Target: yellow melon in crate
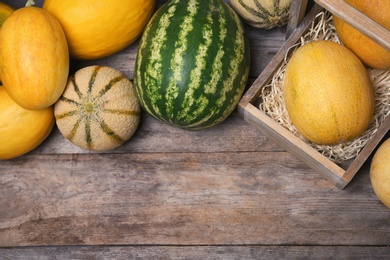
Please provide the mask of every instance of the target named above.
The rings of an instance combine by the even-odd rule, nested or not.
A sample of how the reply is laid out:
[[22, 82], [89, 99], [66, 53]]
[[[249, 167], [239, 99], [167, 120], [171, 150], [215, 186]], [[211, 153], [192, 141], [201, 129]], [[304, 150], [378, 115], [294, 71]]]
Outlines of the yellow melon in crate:
[[320, 40], [308, 43], [300, 47], [292, 56], [286, 67], [283, 92], [287, 111], [292, 122], [299, 132], [307, 139], [318, 144], [335, 144], [351, 140], [361, 135], [368, 127], [371, 122], [374, 111], [374, 94], [371, 81], [368, 73], [361, 61], [350, 51], [346, 47], [331, 41]]

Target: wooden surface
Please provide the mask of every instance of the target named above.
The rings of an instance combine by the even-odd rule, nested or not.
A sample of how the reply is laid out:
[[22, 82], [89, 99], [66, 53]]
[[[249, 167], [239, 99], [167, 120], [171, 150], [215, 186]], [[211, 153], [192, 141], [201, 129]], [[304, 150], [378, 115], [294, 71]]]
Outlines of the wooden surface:
[[[390, 211], [375, 196], [369, 180], [370, 157], [344, 191], [338, 189], [306, 165], [248, 124], [235, 111], [224, 123], [211, 129], [195, 132], [182, 130], [160, 123], [144, 113], [136, 134], [123, 146], [108, 153], [86, 152], [69, 143], [56, 129], [40, 147], [28, 154], [13, 160], [0, 161], [0, 259], [390, 259]], [[283, 44], [286, 28], [278, 28], [268, 31], [246, 27], [251, 40], [252, 63], [251, 76], [253, 82]], [[72, 62], [73, 70], [91, 64], [103, 64], [122, 70], [131, 80], [137, 43], [115, 55], [101, 60], [85, 62]], [[5, 1], [15, 5], [23, 1]]]

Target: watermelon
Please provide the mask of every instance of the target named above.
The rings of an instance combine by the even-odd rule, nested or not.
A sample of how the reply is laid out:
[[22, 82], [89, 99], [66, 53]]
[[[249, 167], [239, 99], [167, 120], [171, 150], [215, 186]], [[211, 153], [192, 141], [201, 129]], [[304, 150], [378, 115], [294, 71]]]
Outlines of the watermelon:
[[192, 130], [198, 130], [212, 127], [224, 121], [236, 107], [244, 91], [248, 78], [250, 63], [250, 57], [249, 42], [242, 23], [238, 15], [225, 2], [218, 0], [170, 0], [157, 10], [147, 25], [141, 38], [135, 64], [134, 75], [134, 86], [139, 100], [143, 109], [157, 119], [177, 127]]

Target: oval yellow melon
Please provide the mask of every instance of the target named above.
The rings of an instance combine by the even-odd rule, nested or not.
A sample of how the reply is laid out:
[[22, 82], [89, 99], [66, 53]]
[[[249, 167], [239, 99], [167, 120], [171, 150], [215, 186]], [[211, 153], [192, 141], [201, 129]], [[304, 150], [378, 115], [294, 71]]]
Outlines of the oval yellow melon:
[[374, 191], [376, 195], [380, 200], [384, 204], [390, 209], [390, 138], [385, 141], [385, 142], [381, 144], [377, 151], [375, 153], [371, 163], [370, 172], [370, 180]]
[[0, 28], [4, 22], [14, 10], [12, 7], [2, 2], [0, 2]]
[[288, 114], [292, 122], [299, 132], [307, 139], [318, 144], [335, 144], [354, 139], [363, 133], [368, 127], [372, 120], [374, 109], [374, 95], [371, 81], [367, 71], [359, 59], [343, 45], [329, 41], [314, 41], [299, 47], [288, 62], [285, 73], [283, 93]]
[[[390, 69], [390, 51], [382, 47], [350, 25], [339, 18], [335, 16], [334, 19], [334, 24], [336, 31], [344, 45], [348, 48], [361, 59], [363, 63], [372, 68], [383, 69]], [[390, 31], [390, 0], [345, 0], [352, 6]]]
[[75, 145], [87, 150], [102, 151], [114, 149], [130, 139], [136, 130], [140, 120], [140, 105], [135, 93], [132, 83], [122, 73], [115, 69], [104, 66], [90, 66], [78, 70], [73, 77], [71, 77], [62, 96], [56, 103], [54, 112], [57, 126], [62, 134]]
[[15, 103], [9, 96], [4, 87], [0, 86], [0, 160], [9, 159], [18, 157], [31, 151], [40, 145], [49, 135], [53, 128], [55, 121], [54, 119], [53, 106], [47, 108], [42, 110], [26, 110]]
[[8, 93], [15, 102], [24, 108], [34, 110], [47, 108], [56, 102], [64, 90], [67, 80], [69, 69], [69, 54], [65, 35], [58, 21], [46, 11], [41, 8], [35, 7], [24, 7], [14, 11], [4, 23], [0, 31], [0, 73], [2, 82]]
[[155, 0], [113, 0], [107, 1], [85, 0], [72, 0], [68, 1], [58, 0], [44, 0], [43, 8], [53, 14], [59, 20], [63, 27], [68, 40], [71, 56], [76, 59], [81, 59], [88, 60], [100, 58], [113, 54], [123, 49], [131, 44], [139, 37], [150, 18], [154, 10]]
[[[0, 2], [0, 27], [1, 29], [2, 25], [4, 22], [14, 10], [13, 8], [8, 5], [4, 3]], [[0, 79], [1, 81], [1, 77]]]

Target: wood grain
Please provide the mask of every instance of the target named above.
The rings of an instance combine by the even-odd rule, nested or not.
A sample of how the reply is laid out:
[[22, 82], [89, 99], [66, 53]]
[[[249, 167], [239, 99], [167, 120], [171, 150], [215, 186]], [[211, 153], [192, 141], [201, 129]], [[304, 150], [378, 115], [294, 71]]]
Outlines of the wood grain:
[[377, 247], [373, 246], [361, 247], [339, 246], [329, 246], [325, 247], [317, 246], [257, 246], [247, 245], [245, 246], [189, 246], [185, 247], [177, 246], [132, 246], [104, 247], [100, 246], [92, 247], [82, 247], [78, 248], [70, 247], [28, 248], [12, 249], [0, 249], [0, 254], [4, 260], [48, 260], [52, 259], [63, 260], [75, 259], [84, 260], [94, 259], [98, 260], [113, 259], [126, 259], [183, 260], [187, 259], [198, 260], [210, 259], [217, 260], [232, 260], [243, 259], [250, 260], [254, 259], [258, 260], [263, 259], [283, 259], [296, 260], [308, 259], [312, 260], [321, 259], [359, 259], [372, 260], [389, 259], [390, 255], [390, 249], [387, 247]]
[[[200, 131], [187, 131], [163, 124], [144, 113], [138, 131], [126, 144], [112, 151], [99, 153], [82, 151], [63, 138], [56, 127], [46, 142], [30, 153], [12, 160], [0, 161], [0, 259], [225, 259], [385, 259], [389, 257], [390, 231], [389, 220], [390, 212], [376, 197], [370, 184], [369, 175], [370, 157], [345, 190], [339, 190], [302, 162], [242, 119], [238, 112], [234, 111], [225, 122], [211, 129]], [[251, 44], [252, 64], [250, 86], [284, 43], [286, 27], [268, 31], [246, 27]], [[108, 65], [120, 69], [131, 79], [137, 47], [137, 43], [115, 55], [95, 61], [72, 61], [72, 70], [94, 64]], [[7, 0], [9, 4], [21, 5], [24, 1]]]
[[51, 155], [29, 155], [22, 158], [1, 163], [0, 172], [5, 173], [0, 176], [0, 204], [3, 211], [0, 216], [0, 246], [12, 246], [132, 244], [181, 245], [242, 244], [272, 244], [363, 245], [385, 245], [390, 243], [389, 211], [378, 200], [372, 191], [367, 174], [362, 173], [346, 191], [340, 192], [287, 152], [241, 152], [237, 153], [152, 153], [91, 155], [87, 154]]
[[[232, 115], [220, 125], [217, 128], [200, 131], [190, 131], [176, 128], [158, 121], [145, 113], [141, 115], [142, 120], [135, 134], [126, 143], [114, 150], [108, 152], [112, 154], [123, 153], [164, 153], [173, 152], [177, 153], [190, 152], [236, 152], [240, 151], [244, 152], [251, 151], [283, 151], [283, 149], [274, 142], [260, 133], [254, 128], [248, 124], [238, 115], [237, 111], [233, 111]], [[48, 139], [29, 154], [56, 154], [89, 153], [97, 153], [80, 149], [63, 137], [56, 126]]]
[[287, 26], [285, 39], [287, 40], [291, 35], [296, 28], [297, 30], [297, 28], [305, 16], [306, 14], [306, 9], [308, 4], [308, 0], [297, 0], [291, 2], [290, 13], [289, 20]]

